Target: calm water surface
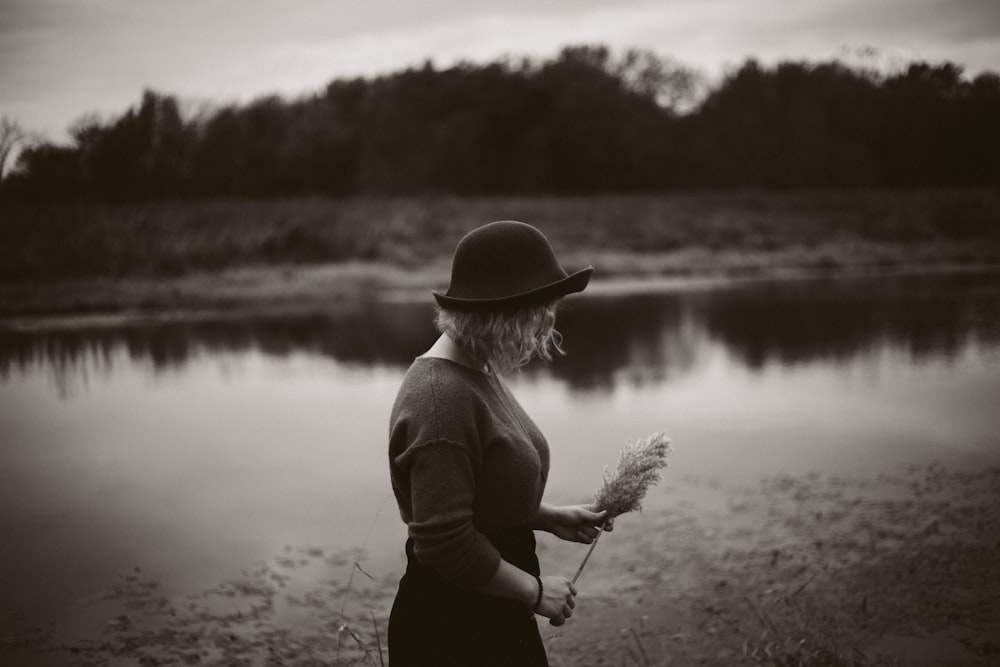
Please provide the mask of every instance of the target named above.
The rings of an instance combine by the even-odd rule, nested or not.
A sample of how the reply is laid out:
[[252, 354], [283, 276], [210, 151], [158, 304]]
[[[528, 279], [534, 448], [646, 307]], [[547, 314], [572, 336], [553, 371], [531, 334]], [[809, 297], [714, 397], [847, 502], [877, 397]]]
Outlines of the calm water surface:
[[[390, 496], [385, 453], [388, 412], [407, 363], [434, 340], [429, 302], [388, 301], [357, 309], [293, 316], [111, 321], [92, 319], [7, 322], [0, 330], [0, 624], [36, 619], [65, 623], [88, 613], [108, 585], [136, 567], [154, 574], [169, 596], [202, 589], [289, 546], [357, 547], [365, 540], [383, 572], [399, 566], [404, 530]], [[548, 499], [555, 502], [586, 501], [625, 439], [667, 428], [676, 442], [670, 476], [707, 478], [729, 486], [752, 485], [763, 476], [780, 472], [869, 473], [936, 461], [957, 469], [1000, 465], [1000, 272], [963, 274], [668, 285], [631, 291], [595, 286], [587, 296], [568, 299], [558, 318], [570, 356], [550, 366], [533, 368], [509, 379], [512, 389], [549, 438], [553, 464]]]

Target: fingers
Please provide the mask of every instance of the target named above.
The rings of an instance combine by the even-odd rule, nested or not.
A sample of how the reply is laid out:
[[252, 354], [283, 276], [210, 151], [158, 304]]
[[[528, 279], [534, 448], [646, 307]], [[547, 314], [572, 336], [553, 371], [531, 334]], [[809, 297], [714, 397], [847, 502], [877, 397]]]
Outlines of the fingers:
[[586, 507], [580, 507], [581, 512], [577, 515], [577, 530], [576, 541], [588, 544], [595, 540], [602, 530], [610, 530], [610, 526], [613, 526], [613, 521], [608, 518], [608, 511], [604, 510], [597, 512], [592, 511]]
[[573, 609], [567, 604], [562, 609], [560, 614], [554, 617], [549, 620], [550, 625], [557, 626], [563, 625], [573, 614]]
[[593, 505], [577, 505], [573, 506], [567, 506], [566, 509], [570, 510], [577, 522], [586, 523], [598, 526], [604, 521], [607, 515], [607, 510], [596, 511]]
[[547, 600], [539, 613], [549, 618], [550, 625], [560, 626], [573, 616], [576, 605], [575, 597], [577, 593], [577, 589], [570, 580], [560, 577], [552, 577], [551, 587], [548, 582], [544, 588]]
[[609, 513], [607, 509], [593, 515], [594, 519], [593, 526], [598, 527], [607, 532], [613, 530], [614, 522], [614, 517], [609, 517]]
[[555, 616], [550, 617], [549, 624], [555, 626], [561, 626], [565, 624], [567, 620], [571, 618], [573, 614], [573, 609], [575, 602], [570, 595]]

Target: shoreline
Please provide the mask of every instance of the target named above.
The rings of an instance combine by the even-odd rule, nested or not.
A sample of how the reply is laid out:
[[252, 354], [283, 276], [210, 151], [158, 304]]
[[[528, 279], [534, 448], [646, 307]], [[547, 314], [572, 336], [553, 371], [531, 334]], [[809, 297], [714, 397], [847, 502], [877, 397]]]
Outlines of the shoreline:
[[[654, 490], [656, 508], [620, 518], [614, 532], [600, 541], [579, 582], [578, 611], [567, 625], [555, 629], [540, 619], [539, 628], [553, 667], [630, 664], [914, 665], [993, 664], [1000, 652], [1000, 561], [996, 536], [1000, 530], [1000, 468], [964, 473], [935, 464], [843, 477], [814, 474], [770, 476], [747, 488], [723, 488], [708, 480], [686, 477], [675, 470]], [[6, 636], [0, 649], [41, 665], [119, 660], [158, 664], [226, 664], [269, 659], [296, 664], [305, 655], [326, 664], [377, 664], [395, 589], [402, 572], [371, 565], [363, 547], [336, 551], [317, 547], [293, 547], [205, 591], [168, 600], [145, 572], [126, 573], [108, 588], [104, 608], [94, 615], [92, 635], [59, 637], [59, 628], [27, 630]], [[538, 551], [544, 572], [574, 571], [587, 548], [540, 534]]]
[[[416, 270], [382, 263], [357, 261], [320, 264], [256, 265], [210, 272], [192, 272], [174, 276], [131, 276], [119, 279], [89, 278], [0, 283], [0, 323], [63, 317], [89, 317], [98, 319], [188, 317], [214, 315], [275, 314], [347, 308], [370, 302], [429, 300], [430, 290], [448, 288], [449, 260], [441, 259]], [[566, 266], [593, 264], [597, 269], [587, 295], [605, 295], [627, 290], [657, 290], [710, 286], [750, 280], [833, 278], [927, 273], [1000, 271], [1000, 250], [952, 247], [948, 253], [937, 246], [902, 246], [898, 244], [852, 244], [825, 245], [814, 248], [786, 248], [769, 252], [717, 251], [695, 248], [655, 254], [590, 253], [590, 262], [582, 261], [587, 252], [572, 253]]]

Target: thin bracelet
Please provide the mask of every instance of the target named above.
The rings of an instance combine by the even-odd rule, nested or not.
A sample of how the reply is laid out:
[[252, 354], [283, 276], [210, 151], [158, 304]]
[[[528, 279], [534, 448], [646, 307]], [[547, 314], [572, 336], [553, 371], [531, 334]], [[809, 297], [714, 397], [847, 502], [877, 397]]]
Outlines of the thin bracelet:
[[538, 592], [536, 600], [534, 605], [532, 608], [532, 613], [537, 613], [541, 604], [543, 596], [543, 586], [542, 581], [539, 575], [534, 575], [538, 585]]

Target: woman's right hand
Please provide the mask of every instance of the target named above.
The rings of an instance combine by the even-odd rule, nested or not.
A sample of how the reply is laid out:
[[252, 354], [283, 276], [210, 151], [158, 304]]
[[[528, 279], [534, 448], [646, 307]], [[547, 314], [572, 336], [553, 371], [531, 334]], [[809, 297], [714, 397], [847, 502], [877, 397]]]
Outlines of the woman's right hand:
[[547, 618], [552, 626], [562, 626], [566, 620], [572, 616], [575, 605], [576, 588], [569, 579], [559, 576], [547, 576], [541, 578], [543, 590], [541, 600], [534, 612]]

